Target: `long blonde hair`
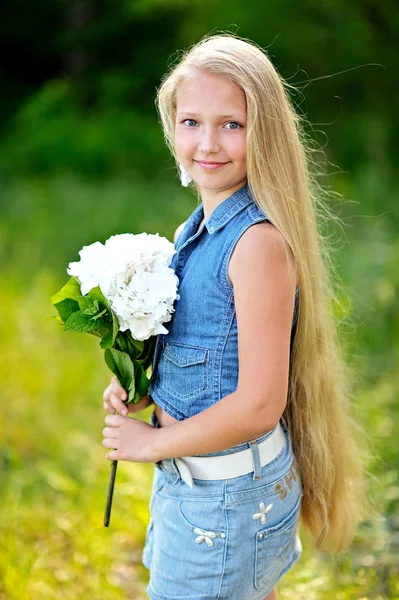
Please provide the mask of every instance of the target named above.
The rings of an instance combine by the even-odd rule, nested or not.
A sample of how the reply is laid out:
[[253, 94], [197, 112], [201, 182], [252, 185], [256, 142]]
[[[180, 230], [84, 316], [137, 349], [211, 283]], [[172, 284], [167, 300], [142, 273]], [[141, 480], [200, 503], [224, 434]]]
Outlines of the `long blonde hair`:
[[184, 52], [178, 63], [164, 77], [157, 91], [156, 102], [166, 142], [177, 164], [178, 160], [174, 148], [174, 135], [176, 112], [176, 91], [181, 82], [202, 72], [217, 74], [239, 85], [245, 94], [247, 106], [247, 181], [253, 199], [286, 240], [296, 259], [300, 296], [297, 325], [291, 355], [288, 399], [284, 414], [292, 438], [293, 448], [303, 487], [301, 519], [315, 539], [317, 548], [335, 553], [345, 550], [353, 540], [359, 523], [369, 506], [366, 500], [365, 462], [357, 435], [363, 432], [352, 418], [349, 386], [350, 372], [341, 354], [333, 307], [338, 299], [333, 288], [333, 269], [330, 248], [317, 227], [324, 213], [332, 216], [320, 200], [323, 191], [312, 171], [311, 147], [306, 142], [301, 118], [294, 109], [287, 89], [292, 87], [279, 75], [264, 51], [254, 43], [231, 34], [208, 35]]

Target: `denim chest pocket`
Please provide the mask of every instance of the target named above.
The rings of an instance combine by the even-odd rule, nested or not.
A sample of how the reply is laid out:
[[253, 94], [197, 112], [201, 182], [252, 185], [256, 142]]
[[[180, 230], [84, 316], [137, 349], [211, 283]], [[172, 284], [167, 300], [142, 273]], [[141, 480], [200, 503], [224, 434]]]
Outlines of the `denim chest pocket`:
[[164, 388], [171, 394], [177, 398], [186, 399], [190, 398], [206, 390], [208, 386], [208, 379], [209, 349], [199, 347], [167, 342], [163, 351], [163, 368]]

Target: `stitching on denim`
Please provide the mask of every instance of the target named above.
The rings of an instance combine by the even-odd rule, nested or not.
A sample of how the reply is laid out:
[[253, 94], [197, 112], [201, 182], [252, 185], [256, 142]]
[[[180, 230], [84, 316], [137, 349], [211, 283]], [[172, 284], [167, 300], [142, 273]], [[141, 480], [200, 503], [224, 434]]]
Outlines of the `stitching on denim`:
[[222, 591], [223, 582], [225, 575], [227, 560], [227, 556], [229, 536], [229, 530], [228, 513], [226, 499], [227, 486], [227, 482], [225, 479], [224, 484], [224, 494], [223, 509], [225, 520], [225, 542], [223, 560], [222, 569], [222, 573], [220, 579], [220, 584], [219, 589], [216, 600], [220, 598]]
[[[222, 225], [226, 224], [243, 209], [244, 209], [250, 204], [254, 203], [248, 189], [245, 188], [248, 186], [244, 186], [238, 190], [234, 193], [234, 201], [229, 209], [223, 214], [218, 217], [214, 218], [214, 223], [210, 224], [215, 226], [214, 232]], [[230, 202], [232, 199], [230, 197]], [[212, 218], [212, 214], [210, 218]]]
[[[203, 372], [201, 382], [202, 380], [201, 386], [192, 391], [185, 394], [177, 392], [175, 389], [171, 388], [168, 384], [169, 379], [167, 376], [167, 357], [164, 358], [163, 367], [164, 386], [167, 391], [173, 396], [178, 399], [184, 400], [189, 399], [207, 390], [209, 378], [208, 374], [209, 368], [209, 353], [205, 362], [201, 363], [197, 363], [192, 367], [196, 367]], [[176, 367], [179, 368], [185, 368], [183, 367]]]
[[[215, 387], [217, 387], [217, 401], [221, 399], [221, 389], [222, 373], [223, 357], [226, 346], [234, 317], [233, 302], [233, 298], [231, 295], [228, 301], [221, 328], [221, 332], [225, 332], [224, 335], [221, 334], [218, 339], [218, 345], [220, 339], [220, 347], [218, 346], [216, 354], [215, 352], [215, 357], [219, 357], [218, 375], [217, 382], [215, 382]], [[226, 328], [230, 317], [230, 325]], [[215, 363], [215, 371], [217, 366]]]
[[178, 419], [179, 419], [179, 417], [184, 419], [189, 417], [190, 416], [177, 409], [169, 402], [166, 399], [165, 401], [164, 397], [158, 392], [152, 394], [153, 399], [155, 400], [158, 405], [162, 408], [166, 407], [169, 410], [165, 411], [173, 414], [170, 415], [173, 416]]

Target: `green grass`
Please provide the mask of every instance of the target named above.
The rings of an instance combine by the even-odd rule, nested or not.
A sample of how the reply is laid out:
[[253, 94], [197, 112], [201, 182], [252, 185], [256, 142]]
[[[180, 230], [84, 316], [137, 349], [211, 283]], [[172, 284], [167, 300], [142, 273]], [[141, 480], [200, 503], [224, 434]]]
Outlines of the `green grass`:
[[[49, 298], [67, 278], [65, 267], [83, 245], [124, 231], [159, 233], [171, 238], [174, 229], [195, 206], [195, 200], [172, 184], [156, 183], [145, 185], [119, 179], [105, 182], [85, 181], [65, 177], [44, 180], [32, 179], [3, 185], [0, 220], [1, 254], [6, 264], [0, 275], [1, 400], [0, 417], [0, 490], [2, 509], [0, 513], [0, 600], [81, 599], [109, 600], [126, 598], [145, 599], [149, 574], [140, 561], [149, 512], [148, 505], [154, 465], [119, 462], [110, 527], [102, 526], [110, 465], [102, 441], [105, 413], [102, 407], [102, 393], [111, 376], [95, 337], [64, 333], [50, 317], [55, 314]], [[392, 362], [398, 351], [399, 333], [395, 307], [398, 279], [392, 268], [399, 256], [399, 248], [393, 236], [382, 226], [374, 232], [374, 244], [381, 243], [389, 259], [380, 267], [360, 227], [350, 233], [351, 251], [339, 267], [351, 289], [358, 290], [351, 302], [358, 326], [348, 346], [356, 380], [356, 411], [373, 444], [374, 458], [369, 467], [369, 490], [378, 514], [362, 525], [350, 552], [335, 557], [312, 550], [310, 537], [302, 531], [304, 555], [279, 584], [281, 600], [323, 600], [338, 599], [381, 600], [399, 598], [398, 556], [399, 552], [399, 490], [397, 438], [399, 375]], [[378, 286], [371, 286], [367, 278], [378, 268]], [[148, 421], [151, 406], [138, 416]], [[387, 357], [384, 369], [381, 355]], [[389, 293], [383, 290], [386, 279]]]

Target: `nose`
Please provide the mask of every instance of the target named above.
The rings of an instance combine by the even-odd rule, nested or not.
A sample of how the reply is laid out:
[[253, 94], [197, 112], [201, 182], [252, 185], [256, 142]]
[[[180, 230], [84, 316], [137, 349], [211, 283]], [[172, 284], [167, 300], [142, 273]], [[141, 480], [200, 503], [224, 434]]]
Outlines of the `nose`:
[[216, 153], [220, 151], [220, 147], [217, 130], [211, 126], [207, 127], [203, 126], [201, 133], [198, 145], [198, 150], [204, 154]]

